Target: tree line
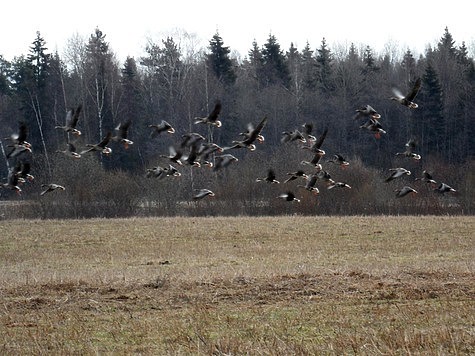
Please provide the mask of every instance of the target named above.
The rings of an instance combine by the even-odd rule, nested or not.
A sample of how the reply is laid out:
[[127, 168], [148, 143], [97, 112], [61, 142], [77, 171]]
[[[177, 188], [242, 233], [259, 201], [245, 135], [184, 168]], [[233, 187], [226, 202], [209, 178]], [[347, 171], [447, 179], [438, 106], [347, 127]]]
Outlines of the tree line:
[[[274, 188], [254, 184], [254, 178], [270, 167], [282, 175], [293, 170], [304, 154], [293, 145], [285, 145], [281, 142], [282, 132], [300, 128], [303, 123], [312, 123], [315, 136], [328, 129], [324, 147], [328, 154], [341, 153], [354, 163], [341, 175], [354, 182], [352, 192], [338, 192], [326, 202], [322, 198], [317, 204], [312, 200], [298, 208], [303, 213], [471, 213], [473, 197], [473, 168], [475, 113], [475, 65], [464, 43], [458, 46], [447, 28], [434, 48], [428, 47], [425, 53], [416, 58], [408, 49], [400, 59], [388, 53], [376, 54], [370, 46], [358, 49], [354, 44], [337, 53], [330, 49], [324, 37], [315, 50], [308, 42], [303, 49], [282, 49], [276, 37], [271, 34], [262, 46], [254, 42], [244, 60], [234, 58], [218, 32], [212, 36], [206, 49], [194, 47], [185, 35], [179, 38], [169, 37], [158, 43], [149, 41], [141, 58], [128, 57], [120, 64], [101, 29], [96, 28], [87, 40], [72, 37], [63, 55], [48, 52], [47, 42], [38, 31], [27, 55], [21, 55], [8, 62], [0, 54], [0, 137], [4, 152], [8, 143], [5, 138], [17, 130], [20, 121], [28, 125], [30, 142], [34, 148], [33, 173], [41, 181], [61, 180], [70, 187], [61, 198], [39, 200], [34, 189], [18, 198], [0, 189], [1, 199], [37, 200], [40, 207], [23, 215], [58, 216], [112, 216], [137, 214], [137, 207], [152, 214], [181, 214], [184, 202], [189, 201], [190, 190], [200, 185], [210, 185], [223, 190], [213, 204], [206, 202], [192, 208], [203, 213], [254, 214], [291, 213], [290, 206], [265, 203], [269, 196], [275, 198]], [[160, 157], [187, 132], [198, 131], [211, 141], [228, 147], [250, 123], [258, 123], [264, 117], [269, 118], [264, 130], [265, 142], [254, 152], [233, 151], [240, 158], [239, 167], [211, 174], [196, 170], [187, 170], [178, 181], [143, 180], [146, 169], [164, 161]], [[393, 193], [376, 181], [389, 169], [401, 165], [412, 166], [415, 175], [424, 170], [434, 171], [459, 188], [456, 199], [435, 197], [428, 193], [423, 200], [393, 204]], [[54, 127], [64, 124], [67, 109], [82, 106], [79, 125], [83, 134], [77, 144], [98, 142], [122, 122], [131, 120], [130, 137], [135, 143], [129, 151], [117, 147], [109, 157], [91, 156], [74, 163], [57, 154], [73, 138]], [[378, 110], [386, 133], [379, 140], [358, 127], [362, 124], [353, 119], [355, 110], [368, 104]], [[410, 110], [389, 100], [393, 86], [407, 92], [418, 77], [423, 84], [417, 98], [419, 109]], [[209, 114], [218, 98], [222, 103], [223, 128], [196, 128], [194, 117]], [[414, 138], [423, 163], [406, 162], [395, 156], [409, 140]], [[177, 134], [152, 138], [149, 124], [157, 124], [163, 119], [173, 124]], [[0, 166], [0, 177], [6, 179], [10, 166], [7, 158]], [[242, 205], [231, 205], [229, 201], [239, 201]], [[62, 198], [67, 209], [61, 205], [55, 210]]]

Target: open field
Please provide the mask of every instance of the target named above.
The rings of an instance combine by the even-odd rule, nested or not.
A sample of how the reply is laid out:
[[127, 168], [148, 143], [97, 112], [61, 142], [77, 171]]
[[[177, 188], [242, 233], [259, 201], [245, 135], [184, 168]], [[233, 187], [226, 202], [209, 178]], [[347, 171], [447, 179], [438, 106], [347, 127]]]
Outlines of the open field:
[[102, 220], [9, 220], [0, 222], [0, 354], [261, 354], [283, 355], [298, 354], [475, 354], [475, 218], [466, 216], [368, 217], [308, 217], [287, 216], [279, 217], [106, 219]]

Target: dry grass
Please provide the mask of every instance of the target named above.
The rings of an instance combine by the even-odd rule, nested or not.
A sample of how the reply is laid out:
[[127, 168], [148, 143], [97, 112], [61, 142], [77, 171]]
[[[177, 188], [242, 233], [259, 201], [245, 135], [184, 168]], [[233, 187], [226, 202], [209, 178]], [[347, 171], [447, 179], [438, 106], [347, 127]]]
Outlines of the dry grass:
[[62, 221], [0, 221], [0, 289], [2, 313], [0, 319], [0, 354], [273, 354], [475, 354], [475, 219], [471, 217], [287, 217], [264, 218], [168, 218]]

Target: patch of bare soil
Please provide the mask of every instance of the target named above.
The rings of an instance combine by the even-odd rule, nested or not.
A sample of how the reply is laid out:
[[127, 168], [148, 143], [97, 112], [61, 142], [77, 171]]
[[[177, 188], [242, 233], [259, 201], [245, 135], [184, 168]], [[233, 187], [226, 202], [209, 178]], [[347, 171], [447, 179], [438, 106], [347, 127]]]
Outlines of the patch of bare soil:
[[95, 286], [85, 283], [44, 284], [39, 286], [25, 286], [1, 290], [4, 308], [14, 313], [27, 310], [70, 309], [79, 308], [85, 310], [114, 305], [119, 308], [180, 308], [192, 304], [220, 305], [241, 303], [254, 305], [305, 302], [323, 300], [353, 299], [362, 301], [393, 300], [458, 299], [475, 299], [475, 273], [457, 274], [438, 272], [429, 272], [408, 271], [398, 275], [376, 276], [363, 272], [353, 271], [348, 273], [334, 273], [315, 275], [306, 274], [281, 276], [269, 278], [254, 278], [238, 277], [229, 280], [215, 279], [209, 282], [186, 282], [176, 283], [172, 280], [160, 278], [145, 284], [126, 284], [112, 287], [104, 286]]

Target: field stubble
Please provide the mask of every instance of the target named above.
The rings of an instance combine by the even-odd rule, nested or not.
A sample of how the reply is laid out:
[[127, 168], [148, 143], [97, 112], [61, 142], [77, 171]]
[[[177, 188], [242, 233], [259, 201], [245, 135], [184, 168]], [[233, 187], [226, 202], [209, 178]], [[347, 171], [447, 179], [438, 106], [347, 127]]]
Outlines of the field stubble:
[[2, 354], [88, 354], [101, 353], [184, 354], [418, 354], [475, 354], [475, 219], [471, 217], [441, 216], [393, 217], [286, 217], [97, 219], [89, 220], [13, 220], [0, 222], [0, 293], [2, 302], [0, 350]]

